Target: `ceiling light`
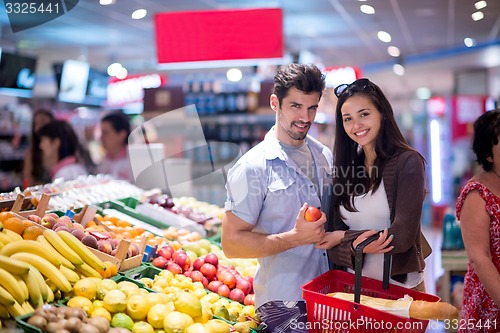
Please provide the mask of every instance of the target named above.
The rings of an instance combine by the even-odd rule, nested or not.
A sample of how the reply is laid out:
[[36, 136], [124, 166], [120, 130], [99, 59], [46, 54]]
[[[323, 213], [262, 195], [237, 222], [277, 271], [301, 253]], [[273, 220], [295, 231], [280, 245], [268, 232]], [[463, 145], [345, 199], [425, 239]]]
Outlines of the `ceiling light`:
[[431, 96], [431, 91], [429, 88], [425, 87], [421, 87], [416, 90], [416, 94], [417, 98], [421, 99], [422, 100], [428, 100]]
[[119, 72], [116, 76], [116, 78], [120, 79], [121, 80], [125, 79], [127, 77], [128, 73], [127, 69], [123, 67], [122, 67]]
[[487, 6], [487, 2], [485, 1], [477, 1], [475, 4], [475, 8], [478, 10], [485, 8]]
[[396, 75], [403, 76], [405, 73], [405, 69], [403, 65], [399, 64], [394, 64], [393, 66], [393, 70]]
[[374, 7], [373, 7], [369, 5], [362, 5], [360, 6], [360, 10], [362, 13], [369, 14], [374, 14], [375, 12], [375, 11]]
[[109, 76], [116, 76], [120, 71], [122, 67], [123, 66], [119, 63], [112, 63], [112, 64], [108, 66], [107, 72]]
[[114, 3], [114, 0], [101, 0], [99, 1], [100, 5], [110, 5]]
[[236, 68], [231, 68], [233, 69], [229, 69], [226, 74], [227, 79], [232, 82], [237, 82], [241, 80], [242, 78], [242, 74], [241, 70]]
[[377, 34], [378, 38], [383, 42], [387, 43], [391, 42], [392, 39], [390, 34], [384, 31], [379, 31]]
[[475, 12], [472, 14], [472, 18], [475, 22], [476, 21], [480, 20], [484, 18], [484, 14], [482, 12], [478, 11], [479, 12]]
[[475, 45], [476, 44], [474, 39], [470, 38], [466, 38], [464, 39], [464, 43], [467, 47], [471, 47]]
[[140, 19], [144, 18], [147, 14], [147, 10], [145, 9], [139, 9], [135, 11], [131, 14], [132, 19]]
[[400, 51], [398, 47], [394, 46], [389, 46], [387, 49], [388, 54], [393, 57], [399, 57], [400, 55]]

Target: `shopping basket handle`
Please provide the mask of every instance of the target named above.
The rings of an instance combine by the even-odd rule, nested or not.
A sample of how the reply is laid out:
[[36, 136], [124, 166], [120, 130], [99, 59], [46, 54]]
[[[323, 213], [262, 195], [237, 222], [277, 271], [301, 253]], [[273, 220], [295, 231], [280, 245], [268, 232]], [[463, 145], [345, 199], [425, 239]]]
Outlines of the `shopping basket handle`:
[[[369, 244], [379, 238], [379, 234], [383, 231], [381, 231], [364, 240], [356, 247], [355, 252], [355, 275], [354, 296], [354, 302], [360, 304], [362, 274], [363, 252], [364, 248]], [[383, 283], [383, 289], [386, 290], [389, 288], [389, 279], [391, 270], [392, 262], [392, 256], [387, 253], [384, 254]]]

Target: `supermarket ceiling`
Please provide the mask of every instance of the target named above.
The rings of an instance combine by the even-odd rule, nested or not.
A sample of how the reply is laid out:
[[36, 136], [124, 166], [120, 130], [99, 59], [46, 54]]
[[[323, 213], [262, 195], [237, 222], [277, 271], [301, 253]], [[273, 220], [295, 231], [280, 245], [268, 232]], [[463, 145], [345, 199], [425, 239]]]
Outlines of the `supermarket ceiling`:
[[[476, 11], [474, 0], [297, 0], [116, 0], [114, 4], [103, 6], [96, 0], [81, 0], [72, 10], [57, 19], [31, 29], [15, 33], [12, 32], [3, 5], [0, 11], [0, 46], [48, 60], [82, 59], [99, 69], [105, 69], [111, 62], [120, 61], [131, 73], [135, 71], [154, 70], [157, 64], [154, 31], [154, 14], [162, 12], [238, 8], [279, 7], [283, 9], [284, 19], [285, 52], [291, 54], [306, 50], [319, 57], [322, 63], [327, 66], [353, 65], [372, 70], [396, 62], [395, 58], [388, 55], [387, 48], [391, 45], [398, 47], [403, 61], [433, 60], [445, 55], [472, 53], [464, 44], [464, 38], [472, 38], [478, 47], [477, 57], [465, 60], [470, 66], [491, 67], [491, 57], [484, 57], [488, 45], [500, 46], [500, 0], [487, 0], [487, 6], [480, 10], [484, 15], [483, 19], [475, 22], [470, 15]], [[147, 9], [147, 15], [142, 20], [132, 20], [131, 13], [140, 8]], [[393, 39], [390, 43], [384, 43], [377, 38], [377, 31], [387, 31]], [[368, 16], [360, 11], [360, 5], [371, 5], [376, 13]]]

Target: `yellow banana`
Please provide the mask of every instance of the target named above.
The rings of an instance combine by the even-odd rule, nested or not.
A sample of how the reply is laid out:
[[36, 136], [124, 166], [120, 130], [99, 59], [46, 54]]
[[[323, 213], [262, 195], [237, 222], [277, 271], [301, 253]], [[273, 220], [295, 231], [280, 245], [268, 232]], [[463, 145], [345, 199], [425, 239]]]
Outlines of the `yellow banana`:
[[63, 240], [82, 260], [93, 268], [97, 270], [104, 270], [105, 266], [101, 259], [100, 259], [85, 246], [80, 240], [70, 233], [61, 229], [57, 233]]
[[35, 270], [34, 268], [29, 270], [28, 274], [24, 275], [24, 281], [27, 287], [29, 295], [29, 299], [32, 304], [36, 306], [38, 305], [39, 298], [40, 299], [42, 299], [42, 303], [43, 303], [43, 299], [41, 295], [40, 286], [38, 282], [34, 272], [36, 269]]
[[1, 285], [13, 296], [15, 300], [21, 304], [22, 303], [26, 300], [25, 295], [23, 288], [18, 282], [17, 280], [12, 274], [1, 268], [0, 269], [0, 285]]
[[29, 264], [26, 264], [29, 266], [30, 270], [28, 274], [32, 275], [38, 285], [41, 296], [44, 301], [47, 300], [47, 295], [48, 297], [47, 290], [45, 280], [41, 273], [33, 266]]
[[70, 269], [64, 266], [60, 266], [59, 269], [60, 272], [67, 278], [69, 282], [73, 285], [80, 279], [79, 275], [73, 270]]
[[69, 260], [72, 264], [76, 265], [80, 265], [84, 262], [61, 238], [55, 231], [49, 229], [45, 229], [43, 234], [46, 239], [62, 256]]
[[11, 316], [15, 318], [16, 317], [21, 316], [27, 314], [26, 310], [17, 302], [14, 302], [12, 305], [6, 306], [7, 310]]
[[2, 232], [0, 232], [0, 241], [5, 244], [7, 244], [13, 241], [12, 238], [9, 237], [6, 233]]
[[3, 231], [4, 227], [2, 222], [0, 222], [0, 231]]
[[62, 265], [73, 270], [75, 269], [75, 265], [74, 265], [67, 259], [58, 252], [47, 240], [43, 235], [41, 235], [37, 237], [37, 242], [41, 244], [43, 249], [43, 251], [45, 251], [49, 253], [53, 256], [58, 258]]
[[23, 239], [20, 235], [15, 232], [8, 229], [4, 229], [2, 232], [6, 235], [12, 240], [10, 241], [16, 241], [23, 240]]
[[0, 304], [0, 319], [8, 319], [10, 318], [10, 314], [8, 312], [6, 307], [2, 304]]
[[29, 299], [29, 293], [28, 288], [24, 280], [23, 280], [21, 276], [17, 275], [13, 275], [17, 282], [18, 283], [20, 292], [22, 292], [23, 296], [24, 299], [27, 300]]
[[30, 313], [34, 312], [34, 309], [30, 303], [26, 301], [22, 305], [21, 303], [21, 307], [25, 310], [25, 313]]
[[13, 259], [8, 257], [9, 256], [0, 255], [0, 267], [4, 269], [13, 274], [23, 275], [29, 272], [29, 267], [24, 263]]
[[54, 298], [55, 300], [54, 294], [50, 287], [47, 285], [45, 285], [46, 287], [47, 294], [48, 296], [46, 300], [47, 303], [51, 303], [54, 302]]
[[72, 290], [71, 284], [69, 282], [63, 274], [56, 267], [46, 260], [36, 255], [29, 253], [17, 253], [10, 256], [15, 259], [23, 261], [32, 265], [41, 273], [55, 284], [60, 290], [68, 292]]
[[7, 291], [4, 287], [0, 286], [0, 303], [7, 306], [8, 305], [12, 305], [15, 301], [14, 297]]
[[40, 256], [47, 260], [57, 267], [61, 265], [61, 261], [55, 256], [53, 256], [48, 252], [42, 251], [41, 248], [40, 243], [33, 240], [21, 240], [23, 241], [12, 242], [3, 247], [0, 251], [0, 254], [7, 256], [9, 256], [15, 253], [23, 252], [35, 254]]
[[77, 266], [77, 271], [86, 277], [94, 277], [102, 279], [102, 276], [96, 270], [86, 263], [81, 264], [83, 265]]

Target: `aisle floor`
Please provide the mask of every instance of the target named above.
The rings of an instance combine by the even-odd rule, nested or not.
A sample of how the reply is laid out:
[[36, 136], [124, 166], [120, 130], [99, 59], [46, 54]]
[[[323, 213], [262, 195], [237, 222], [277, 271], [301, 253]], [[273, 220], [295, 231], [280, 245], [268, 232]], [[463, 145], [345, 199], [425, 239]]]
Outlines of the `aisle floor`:
[[[426, 290], [427, 293], [436, 294], [436, 281], [444, 274], [444, 270], [442, 267], [441, 258], [442, 236], [442, 231], [433, 227], [425, 226], [422, 229], [423, 233], [431, 246], [433, 250], [432, 254], [426, 259], [426, 267], [424, 271]], [[444, 323], [436, 321], [434, 322], [430, 322], [426, 331], [426, 332], [441, 333], [450, 332], [444, 329]]]

